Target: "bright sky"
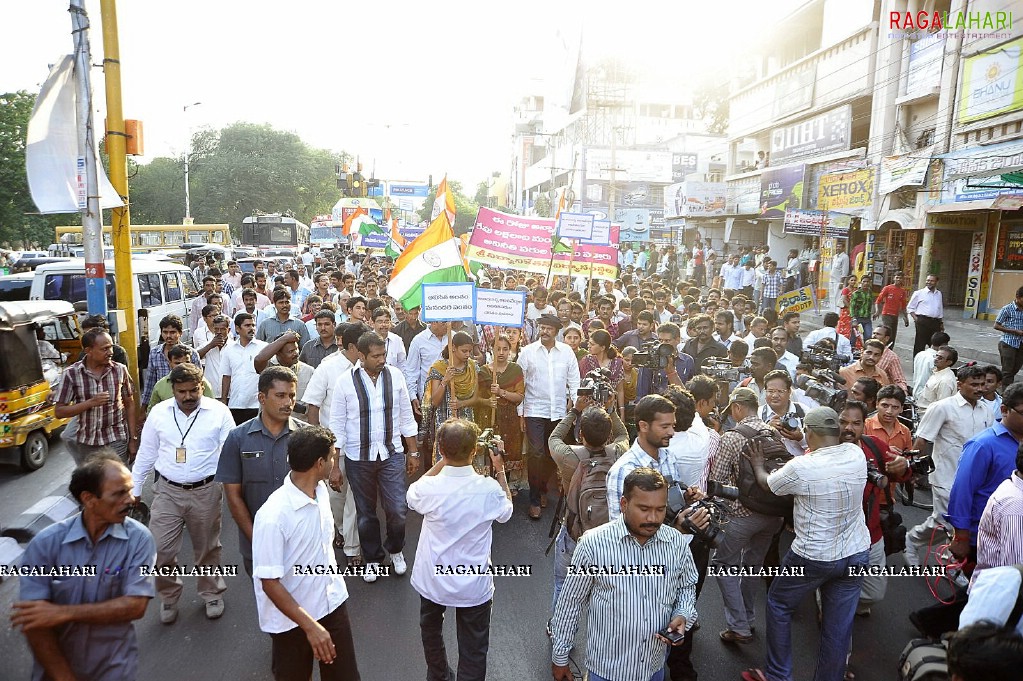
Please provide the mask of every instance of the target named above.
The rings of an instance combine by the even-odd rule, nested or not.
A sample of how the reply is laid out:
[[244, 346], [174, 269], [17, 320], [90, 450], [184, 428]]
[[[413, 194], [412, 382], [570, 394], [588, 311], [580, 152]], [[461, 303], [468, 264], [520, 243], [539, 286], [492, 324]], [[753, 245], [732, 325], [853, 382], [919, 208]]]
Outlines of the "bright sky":
[[[314, 146], [359, 154], [367, 171], [375, 160], [377, 178], [422, 180], [447, 174], [470, 188], [494, 171], [508, 169], [514, 106], [521, 96], [535, 93], [538, 78], [562, 70], [557, 29], [573, 35], [584, 24], [584, 50], [588, 59], [601, 55], [620, 55], [648, 72], [665, 74], [666, 89], [672, 90], [706, 72], [723, 72], [730, 55], [749, 42], [769, 16], [780, 17], [779, 5], [799, 5], [801, 1], [726, 0], [714, 3], [673, 0], [648, 0], [624, 5], [618, 1], [523, 0], [501, 3], [476, 0], [360, 2], [329, 0], [176, 0], [170, 3], [122, 0], [117, 3], [125, 117], [144, 120], [146, 158], [181, 154], [190, 130], [221, 127], [237, 121], [265, 123], [294, 132]], [[0, 3], [0, 23], [8, 28], [0, 45], [0, 92], [38, 89], [53, 62], [72, 49], [68, 0], [19, 0]], [[86, 0], [90, 18], [93, 64], [102, 63], [100, 0]], [[92, 70], [98, 122], [105, 107], [101, 69]], [[184, 105], [202, 102], [184, 113]]]

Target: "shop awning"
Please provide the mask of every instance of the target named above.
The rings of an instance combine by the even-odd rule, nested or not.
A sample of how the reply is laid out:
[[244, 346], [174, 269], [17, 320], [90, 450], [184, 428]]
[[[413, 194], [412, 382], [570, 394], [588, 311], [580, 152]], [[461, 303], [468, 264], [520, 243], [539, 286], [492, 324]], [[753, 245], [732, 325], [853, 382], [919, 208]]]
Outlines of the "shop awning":
[[915, 209], [909, 209], [902, 208], [888, 210], [881, 215], [877, 220], [868, 225], [865, 221], [861, 221], [859, 230], [864, 232], [871, 231], [877, 231], [885, 224], [891, 222], [898, 224], [901, 229], [912, 229], [916, 228], [914, 224], [915, 220]]
[[1001, 210], [993, 205], [1002, 197], [998, 197], [989, 199], [973, 201], [968, 201], [956, 202], [931, 206], [926, 209], [928, 213], [955, 212], [986, 210]]

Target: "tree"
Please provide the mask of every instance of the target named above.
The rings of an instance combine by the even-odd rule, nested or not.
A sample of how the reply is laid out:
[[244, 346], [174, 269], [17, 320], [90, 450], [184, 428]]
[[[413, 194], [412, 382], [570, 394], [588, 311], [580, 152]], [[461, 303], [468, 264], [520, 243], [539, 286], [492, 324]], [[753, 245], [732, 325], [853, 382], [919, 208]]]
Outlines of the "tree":
[[[222, 129], [198, 131], [192, 138], [189, 160], [189, 176], [191, 211], [196, 223], [209, 224], [227, 223], [239, 237], [242, 219], [255, 213], [279, 213], [291, 215], [307, 223], [314, 215], [329, 213], [339, 196], [336, 186], [335, 164], [350, 159], [350, 155], [310, 147], [295, 134], [277, 130], [268, 125], [237, 123]], [[183, 157], [175, 159], [163, 157], [155, 159], [146, 166], [140, 166], [130, 185], [133, 221], [138, 224], [179, 224], [184, 214]]]
[[719, 134], [726, 134], [729, 118], [729, 98], [728, 89], [720, 84], [707, 81], [697, 87], [694, 97], [694, 111], [700, 118], [709, 119], [708, 132]]
[[545, 192], [540, 192], [534, 201], [533, 209], [536, 215], [540, 217], [553, 217], [553, 207], [551, 201]]
[[38, 215], [29, 190], [25, 164], [25, 151], [28, 125], [36, 95], [23, 91], [0, 95], [0, 243], [9, 247], [40, 246], [45, 247], [54, 241], [56, 224], [80, 224], [80, 215]]
[[[474, 225], [479, 207], [479, 203], [468, 198], [462, 191], [462, 184], [456, 180], [448, 180], [448, 188], [453, 193], [456, 211], [455, 223], [453, 227], [454, 234], [458, 235], [471, 232]], [[434, 202], [436, 198], [436, 187], [430, 187], [425, 203], [418, 213], [419, 219], [426, 222], [431, 219]]]

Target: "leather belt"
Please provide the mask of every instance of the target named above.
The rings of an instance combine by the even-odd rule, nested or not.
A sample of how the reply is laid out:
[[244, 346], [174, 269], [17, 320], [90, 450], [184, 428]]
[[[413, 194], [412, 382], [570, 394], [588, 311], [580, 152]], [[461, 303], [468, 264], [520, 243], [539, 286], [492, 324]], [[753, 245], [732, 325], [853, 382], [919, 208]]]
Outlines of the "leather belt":
[[174, 486], [186, 490], [193, 490], [204, 486], [214, 481], [215, 474], [198, 481], [191, 483], [180, 483], [169, 479], [156, 471], [155, 473], [156, 481], [161, 479]]

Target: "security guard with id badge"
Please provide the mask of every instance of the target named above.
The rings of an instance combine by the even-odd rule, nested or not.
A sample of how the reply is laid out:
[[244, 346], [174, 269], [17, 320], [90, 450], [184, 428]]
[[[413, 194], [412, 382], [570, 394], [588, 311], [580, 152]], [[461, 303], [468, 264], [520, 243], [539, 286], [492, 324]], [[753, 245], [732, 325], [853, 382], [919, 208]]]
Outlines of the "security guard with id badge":
[[[132, 469], [133, 495], [138, 498], [149, 472], [154, 469], [154, 494], [149, 525], [157, 547], [156, 568], [156, 587], [161, 604], [160, 617], [163, 624], [172, 624], [177, 618], [179, 601], [184, 586], [178, 575], [162, 576], [159, 571], [177, 568], [183, 526], [187, 527], [194, 553], [195, 567], [220, 568], [223, 487], [215, 478], [223, 444], [234, 427], [231, 411], [221, 402], [203, 395], [203, 373], [195, 364], [185, 363], [173, 368], [168, 376], [174, 399], [157, 403], [150, 412], [143, 429], [138, 453]], [[223, 614], [226, 582], [218, 573], [198, 576], [198, 591], [204, 602], [207, 617], [214, 620]]]
[[251, 578], [252, 572], [252, 552], [251, 539], [255, 514], [273, 492], [281, 486], [290, 470], [286, 456], [290, 433], [306, 424], [291, 417], [296, 403], [298, 378], [294, 372], [283, 366], [269, 366], [259, 375], [258, 390], [259, 414], [231, 430], [223, 446], [216, 473], [216, 481], [223, 483], [228, 507], [239, 529], [239, 545], [245, 569]]

